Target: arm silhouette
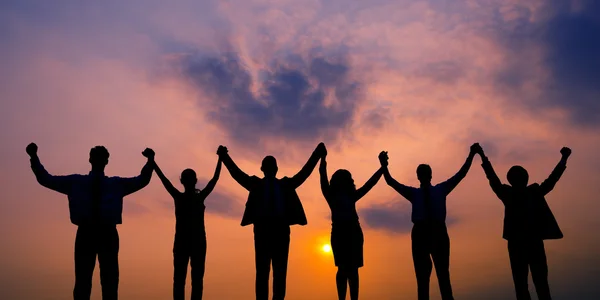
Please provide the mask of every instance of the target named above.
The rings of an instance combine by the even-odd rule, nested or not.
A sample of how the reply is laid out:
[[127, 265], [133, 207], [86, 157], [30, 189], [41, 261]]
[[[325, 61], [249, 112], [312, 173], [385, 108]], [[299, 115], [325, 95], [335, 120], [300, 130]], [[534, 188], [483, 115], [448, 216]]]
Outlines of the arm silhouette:
[[250, 191], [252, 186], [252, 182], [251, 177], [242, 171], [235, 163], [229, 155], [226, 147], [220, 146], [217, 153], [219, 156], [222, 162], [228, 170], [233, 179], [239, 184], [247, 190]]
[[505, 186], [504, 186], [494, 170], [491, 163], [488, 158], [484, 153], [483, 149], [479, 150], [482, 161], [482, 166], [493, 192], [504, 202], [504, 196]]
[[357, 190], [357, 196], [356, 201], [360, 200], [363, 197], [375, 186], [383, 174], [385, 169], [387, 168], [387, 152], [383, 151], [379, 154], [379, 158], [381, 166], [363, 186]]
[[442, 183], [447, 194], [449, 194], [466, 176], [472, 164], [473, 159], [476, 153], [476, 149], [480, 147], [477, 143], [472, 145], [468, 156], [465, 162], [457, 173], [446, 181]]
[[320, 178], [320, 184], [322, 193], [325, 198], [328, 203], [329, 201], [329, 190], [330, 188], [327, 173], [327, 164], [324, 156], [323, 158], [322, 156], [321, 161], [319, 168]]
[[154, 167], [154, 150], [147, 148], [141, 153], [148, 159], [146, 163], [143, 167], [139, 175], [135, 177], [125, 178], [120, 178], [120, 183], [123, 189], [123, 195], [125, 196], [133, 193], [138, 191], [148, 185], [151, 179], [152, 174]]
[[177, 188], [175, 188], [162, 171], [156, 163], [154, 163], [154, 169], [156, 173], [161, 181], [163, 185], [169, 194], [174, 198], [181, 193]]
[[316, 166], [316, 165], [320, 158], [326, 154], [326, 149], [324, 144], [320, 143], [313, 152], [308, 161], [298, 173], [291, 178], [290, 177], [290, 182], [291, 186], [295, 189], [299, 187], [310, 175]]
[[212, 192], [218, 181], [220, 175], [222, 163], [221, 158], [219, 158], [215, 170], [215, 172], [212, 178], [207, 184], [204, 189], [200, 192], [200, 195], [203, 199], [207, 197]]
[[540, 188], [543, 194], [544, 195], [548, 194], [554, 187], [566, 169], [566, 165], [569, 155], [570, 157], [571, 151], [569, 148], [564, 147], [561, 151], [562, 157], [558, 164], [556, 166], [547, 179], [540, 184]]
[[412, 201], [412, 192], [413, 188], [402, 184], [395, 180], [391, 175], [388, 168], [388, 161], [387, 152], [383, 152], [384, 154], [380, 154], [380, 157], [379, 157], [383, 175], [385, 180], [387, 184], [391, 187], [406, 199], [409, 201]]
[[73, 179], [75, 175], [58, 176], [49, 174], [46, 170], [41, 163], [39, 158], [37, 154], [37, 144], [32, 143], [27, 146], [26, 151], [30, 156], [30, 160], [31, 168], [39, 184], [47, 188], [58, 192], [64, 194], [68, 194], [70, 190], [73, 183]]

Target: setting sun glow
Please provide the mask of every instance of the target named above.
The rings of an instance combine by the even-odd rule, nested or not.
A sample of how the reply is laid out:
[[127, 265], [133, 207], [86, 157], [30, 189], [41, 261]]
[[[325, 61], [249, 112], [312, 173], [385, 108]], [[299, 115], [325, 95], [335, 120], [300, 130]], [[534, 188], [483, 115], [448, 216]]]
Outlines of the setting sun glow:
[[323, 244], [322, 251], [326, 253], [332, 252], [331, 251], [331, 246], [329, 244], [325, 244], [324, 246]]

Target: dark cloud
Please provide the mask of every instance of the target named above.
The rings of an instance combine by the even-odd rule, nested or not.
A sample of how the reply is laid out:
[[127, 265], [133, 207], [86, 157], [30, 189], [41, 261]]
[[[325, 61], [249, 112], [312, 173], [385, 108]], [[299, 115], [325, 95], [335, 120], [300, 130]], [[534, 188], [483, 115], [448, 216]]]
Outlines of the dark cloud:
[[[385, 204], [372, 206], [367, 208], [361, 209], [359, 213], [364, 224], [368, 227], [374, 229], [386, 231], [396, 234], [401, 234], [408, 233], [411, 231], [413, 224], [411, 221], [411, 213], [412, 209], [410, 203], [404, 199], [398, 197], [391, 202]], [[448, 216], [446, 221], [447, 225], [455, 224], [457, 220], [449, 216]]]
[[[565, 108], [570, 112], [572, 122], [579, 125], [592, 126], [600, 125], [600, 51], [600, 2], [595, 0], [578, 1], [581, 9], [574, 9], [575, 3], [568, 0], [553, 0], [548, 2], [545, 12], [548, 17], [538, 21], [531, 17], [531, 12], [526, 7], [515, 7], [518, 17], [504, 22], [499, 12], [496, 22], [499, 41], [507, 47], [511, 56], [506, 63], [506, 67], [497, 76], [496, 80], [499, 86], [511, 89], [518, 89], [536, 75], [534, 64], [541, 63], [550, 73], [549, 79], [542, 84], [544, 92], [539, 99], [514, 99], [518, 101], [531, 103], [533, 110], [540, 110], [540, 105], [559, 106]], [[531, 57], [523, 54], [533, 46], [542, 46], [543, 56], [540, 61], [531, 61]]]
[[[272, 61], [267, 68], [261, 70], [255, 78], [236, 53], [227, 53], [218, 55], [198, 54], [186, 54], [178, 61], [181, 75], [198, 91], [208, 97], [208, 102], [201, 102], [210, 120], [216, 123], [222, 128], [237, 142], [255, 145], [261, 136], [267, 136], [299, 140], [314, 141], [325, 136], [331, 137], [351, 124], [357, 106], [363, 98], [360, 83], [350, 77], [350, 65], [343, 54], [326, 55], [319, 51], [314, 51], [307, 60], [296, 54]], [[253, 90], [260, 85], [259, 91]]]

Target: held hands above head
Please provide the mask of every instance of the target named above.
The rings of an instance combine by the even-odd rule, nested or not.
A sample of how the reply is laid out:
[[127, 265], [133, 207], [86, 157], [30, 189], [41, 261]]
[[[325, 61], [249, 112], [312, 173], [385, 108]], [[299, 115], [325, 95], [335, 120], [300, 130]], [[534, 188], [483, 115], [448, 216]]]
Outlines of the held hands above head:
[[148, 161], [154, 161], [155, 153], [152, 149], [148, 148], [146, 148], [142, 153], [142, 155], [148, 159]]
[[571, 155], [571, 149], [567, 147], [563, 147], [560, 151], [560, 152], [562, 155], [562, 157], [566, 159], [567, 158]]
[[380, 164], [382, 168], [386, 168], [388, 165], [388, 159], [389, 161], [388, 152], [386, 151], [381, 151], [378, 157], [380, 162]]
[[220, 145], [218, 148], [217, 153], [217, 155], [221, 158], [228, 153], [228, 149], [224, 146]]
[[475, 143], [471, 145], [470, 150], [470, 154], [473, 155], [478, 154], [483, 155], [483, 150], [479, 143]]
[[32, 158], [38, 155], [37, 154], [38, 147], [35, 143], [31, 143], [26, 147], [26, 151], [28, 155]]
[[327, 153], [327, 150], [325, 145], [322, 141], [321, 143], [319, 143], [315, 150], [315, 154], [319, 157], [324, 158], [322, 157], [326, 157]]

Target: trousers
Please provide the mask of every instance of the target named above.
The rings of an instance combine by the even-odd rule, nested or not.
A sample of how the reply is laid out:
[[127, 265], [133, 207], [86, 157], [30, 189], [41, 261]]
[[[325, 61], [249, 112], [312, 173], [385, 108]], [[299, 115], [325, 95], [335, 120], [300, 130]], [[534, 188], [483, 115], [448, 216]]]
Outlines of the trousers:
[[256, 300], [268, 300], [269, 296], [269, 280], [271, 265], [273, 266], [273, 300], [284, 300], [286, 291], [286, 282], [290, 237], [290, 229], [289, 225], [277, 224], [266, 224], [260, 225], [254, 224], [254, 231], [255, 251], [256, 279], [255, 286]]
[[416, 275], [419, 300], [429, 300], [429, 290], [430, 278], [432, 270], [432, 258], [438, 280], [442, 300], [453, 300], [453, 295], [451, 286], [449, 269], [450, 253], [450, 242], [447, 230], [446, 225], [442, 223], [435, 223], [431, 224], [427, 223], [421, 224], [419, 223], [414, 225], [411, 233], [413, 261]]

